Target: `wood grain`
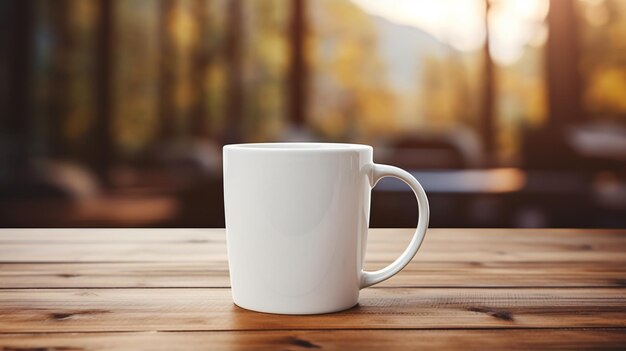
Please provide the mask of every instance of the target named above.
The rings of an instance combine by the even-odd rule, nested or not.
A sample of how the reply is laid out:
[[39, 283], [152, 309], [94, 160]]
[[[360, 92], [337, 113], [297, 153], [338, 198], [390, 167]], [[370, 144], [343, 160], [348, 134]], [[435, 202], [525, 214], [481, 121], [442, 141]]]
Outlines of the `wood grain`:
[[18, 228], [14, 229], [0, 229], [0, 243], [10, 243], [14, 242], [29, 243], [64, 243], [68, 244], [87, 243], [100, 243], [104, 242], [115, 243], [136, 243], [140, 242], [151, 243], [168, 243], [172, 242], [185, 243], [200, 243], [210, 240], [225, 242], [226, 238], [224, 229], [198, 228], [175, 229], [153, 228], [140, 228], [124, 229], [102, 228], [49, 228], [45, 229], [31, 228]]
[[[174, 231], [157, 230], [153, 241], [149, 240], [149, 230], [140, 230], [134, 236], [134, 229], [118, 230], [58, 230], [36, 237], [31, 230], [6, 230], [0, 230], [0, 263], [15, 262], [205, 262], [226, 262], [226, 255], [224, 230], [202, 230], [198, 229], [180, 230], [181, 237], [177, 238]], [[565, 261], [588, 262], [606, 261], [626, 263], [626, 231], [594, 231], [592, 235], [584, 235], [572, 230], [514, 231], [507, 235], [507, 230], [440, 230], [432, 229], [429, 233], [419, 253], [415, 258], [416, 262], [430, 261], [443, 262], [501, 261], [516, 262], [560, 262]], [[412, 231], [404, 229], [389, 229], [385, 230], [370, 230], [366, 261], [393, 261], [403, 251], [410, 239]]]
[[[376, 287], [362, 290], [359, 306], [341, 313], [311, 316], [287, 316], [256, 313], [234, 306], [230, 295], [226, 251], [226, 235], [224, 229], [22, 229], [0, 229], [0, 350], [95, 350], [148, 349], [152, 350], [201, 349], [382, 349], [624, 349], [626, 345], [626, 230], [582, 230], [430, 229], [422, 249], [413, 261], [398, 275]], [[403, 251], [412, 234], [410, 229], [375, 230], [369, 232], [366, 267], [373, 270], [385, 266]]]
[[0, 348], [6, 351], [32, 351], [37, 350], [60, 351], [103, 350], [119, 351], [124, 350], [238, 350], [282, 350], [286, 349], [299, 350], [309, 349], [336, 350], [396, 350], [400, 349], [421, 350], [578, 350], [615, 350], [620, 345], [626, 345], [626, 332], [622, 329], [596, 329], [592, 330], [392, 330], [382, 331], [378, 330], [286, 331], [261, 332], [257, 331], [237, 332], [166, 332], [99, 333], [63, 334], [10, 334], [0, 335]]
[[[164, 228], [141, 228], [123, 229], [101, 228], [71, 228], [41, 229], [37, 228], [13, 229], [0, 228], [0, 242], [46, 242], [67, 243], [104, 242], [120, 243], [127, 242], [202, 242], [208, 240], [226, 242], [225, 229], [203, 228], [170, 229]], [[454, 241], [480, 241], [527, 242], [546, 241], [559, 242], [563, 244], [582, 241], [599, 241], [614, 240], [626, 236], [626, 230], [622, 229], [535, 229], [461, 228], [430, 228], [426, 237], [433, 240]], [[400, 228], [378, 228], [369, 230], [369, 240], [377, 240], [392, 244], [397, 240], [410, 239], [414, 229]]]
[[42, 332], [139, 331], [151, 330], [166, 331], [202, 330], [311, 329], [389, 329], [406, 328], [410, 329], [437, 328], [532, 328], [537, 326], [554, 328], [591, 327], [626, 327], [626, 289], [612, 288], [580, 289], [484, 289], [387, 288], [362, 290], [359, 306], [341, 313], [310, 316], [286, 316], [251, 312], [233, 305], [229, 289], [108, 289], [0, 290], [0, 332]]
[[[126, 263], [22, 263], [0, 264], [0, 289], [15, 288], [225, 288], [230, 286], [227, 262], [128, 262]], [[488, 261], [456, 262], [432, 262], [414, 261], [396, 276], [374, 287], [548, 287], [626, 287], [626, 264], [618, 264], [611, 262], [495, 262]], [[367, 263], [366, 268], [374, 270], [388, 263], [381, 261]]]

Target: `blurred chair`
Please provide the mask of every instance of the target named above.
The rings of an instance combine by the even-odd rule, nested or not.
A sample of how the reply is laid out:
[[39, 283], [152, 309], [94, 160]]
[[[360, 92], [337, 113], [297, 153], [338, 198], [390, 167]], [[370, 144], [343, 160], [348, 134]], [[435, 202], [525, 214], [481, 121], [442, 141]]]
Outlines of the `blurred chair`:
[[[603, 122], [576, 123], [565, 128], [556, 128], [546, 127], [540, 130], [527, 130], [523, 137], [523, 167], [528, 170], [528, 181], [522, 192], [511, 202], [522, 212], [526, 210], [541, 214], [546, 219], [542, 226], [559, 227], [613, 227], [626, 225], [626, 158], [626, 129], [621, 125]], [[519, 227], [521, 223], [513, 223]]]
[[127, 192], [117, 189], [113, 190], [102, 187], [92, 172], [86, 168], [72, 163], [50, 160], [39, 160], [18, 171], [14, 170], [15, 174], [0, 185], [0, 192], [4, 195], [0, 199], [0, 226], [9, 227], [115, 227], [138, 226], [160, 226], [177, 212], [177, 203], [167, 196], [151, 194], [145, 195]]
[[153, 151], [150, 157], [155, 170], [162, 173], [164, 177], [172, 183], [169, 187], [173, 190], [171, 193], [181, 205], [176, 215], [163, 224], [164, 226], [177, 227], [224, 227], [223, 191], [222, 182], [222, 159], [220, 146], [208, 140], [194, 140], [192, 143], [163, 145]]
[[464, 128], [455, 128], [445, 133], [429, 134], [418, 134], [406, 135], [397, 139], [389, 145], [387, 162], [403, 168], [412, 170], [423, 169], [458, 169], [478, 167], [482, 165], [484, 158], [481, 149], [482, 147], [479, 139], [475, 133], [468, 129]]
[[19, 200], [51, 199], [72, 201], [91, 198], [97, 196], [100, 191], [100, 186], [96, 176], [90, 170], [74, 163], [47, 159], [32, 161], [28, 166], [20, 170], [0, 185], [0, 191], [3, 195], [1, 200], [4, 202]]
[[[406, 135], [396, 140], [381, 152], [382, 156], [377, 162], [391, 164], [413, 172], [421, 170], [438, 170], [442, 172], [460, 170], [482, 166], [484, 158], [480, 141], [475, 133], [465, 128], [455, 128], [444, 133], [416, 134]], [[371, 227], [411, 227], [415, 225], [417, 220], [415, 199], [409, 189], [400, 184], [401, 191], [394, 190], [393, 182], [400, 183], [396, 179], [383, 179], [378, 187], [372, 192], [371, 221]], [[468, 216], [469, 196], [466, 192], [455, 192], [456, 184], [443, 184], [439, 183], [438, 189], [434, 191], [425, 186], [432, 210], [431, 223], [434, 226], [458, 227], [475, 225]], [[446, 179], [458, 178], [448, 176]]]

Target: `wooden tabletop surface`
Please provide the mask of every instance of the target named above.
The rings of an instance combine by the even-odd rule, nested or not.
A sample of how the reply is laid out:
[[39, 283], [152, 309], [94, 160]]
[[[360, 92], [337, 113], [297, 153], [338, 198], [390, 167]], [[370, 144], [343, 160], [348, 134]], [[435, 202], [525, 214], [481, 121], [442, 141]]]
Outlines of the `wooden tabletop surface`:
[[[390, 280], [361, 292], [360, 304], [351, 310], [333, 314], [306, 316], [290, 316], [255, 313], [234, 306], [230, 295], [224, 229], [2, 229], [0, 233], [0, 351], [138, 350], [248, 349], [289, 350], [322, 349], [547, 349], [626, 349], [626, 230], [430, 229], [420, 252], [408, 267]], [[382, 267], [397, 257], [411, 238], [411, 229], [371, 229], [365, 267], [373, 269]]]

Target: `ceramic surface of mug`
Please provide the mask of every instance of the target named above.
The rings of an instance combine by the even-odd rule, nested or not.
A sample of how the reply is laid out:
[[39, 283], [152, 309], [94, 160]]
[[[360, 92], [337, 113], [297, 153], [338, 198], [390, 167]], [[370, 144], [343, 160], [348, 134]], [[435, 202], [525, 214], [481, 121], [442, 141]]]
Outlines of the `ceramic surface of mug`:
[[[224, 168], [224, 195], [228, 254], [233, 300], [240, 307], [262, 312], [288, 314], [311, 314], [333, 312], [347, 309], [357, 304], [360, 289], [380, 282], [399, 272], [414, 256], [422, 242], [428, 225], [429, 214], [428, 201], [423, 189], [410, 174], [396, 167], [373, 164], [373, 148], [368, 145], [316, 143], [267, 143], [227, 145], [223, 148]], [[403, 254], [387, 267], [375, 272], [362, 271], [366, 246], [371, 190], [378, 180], [387, 176], [396, 177], [406, 182], [415, 192], [419, 206], [419, 223], [413, 239]]]

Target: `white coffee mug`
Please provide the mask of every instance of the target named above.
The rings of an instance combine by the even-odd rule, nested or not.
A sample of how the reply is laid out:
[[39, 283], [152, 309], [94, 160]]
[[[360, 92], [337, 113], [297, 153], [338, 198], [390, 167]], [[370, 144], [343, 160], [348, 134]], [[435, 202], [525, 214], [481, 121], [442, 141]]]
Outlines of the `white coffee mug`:
[[[260, 143], [228, 145], [223, 148], [224, 172], [224, 193], [228, 256], [233, 299], [235, 304], [246, 309], [263, 312], [285, 314], [316, 314], [345, 310], [357, 304], [361, 289], [386, 280], [404, 268], [416, 254], [424, 238], [429, 219], [429, 208], [426, 194], [417, 180], [406, 171], [393, 166], [373, 164], [373, 148], [367, 145], [320, 143]], [[379, 179], [384, 177], [400, 178], [410, 186], [417, 197], [419, 217], [417, 228], [409, 245], [399, 258], [384, 269], [372, 272], [362, 271], [369, 220], [371, 190]]]

